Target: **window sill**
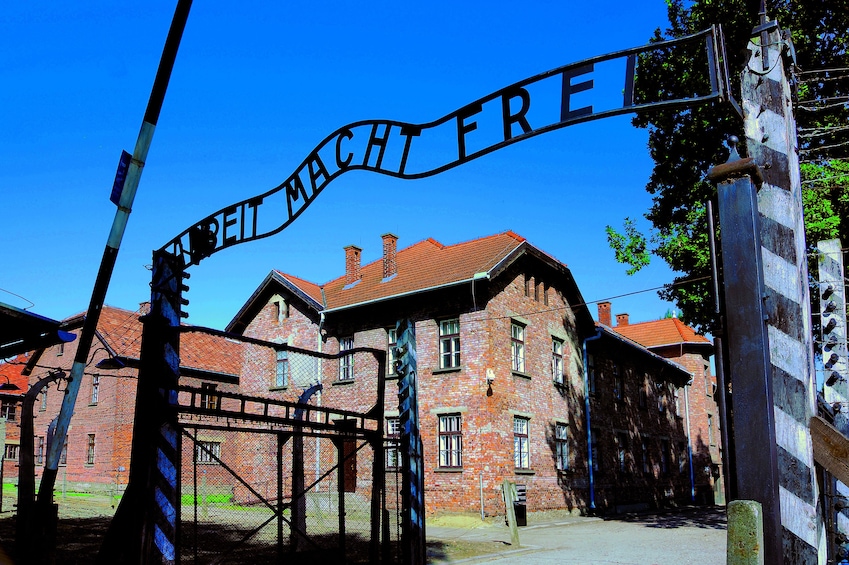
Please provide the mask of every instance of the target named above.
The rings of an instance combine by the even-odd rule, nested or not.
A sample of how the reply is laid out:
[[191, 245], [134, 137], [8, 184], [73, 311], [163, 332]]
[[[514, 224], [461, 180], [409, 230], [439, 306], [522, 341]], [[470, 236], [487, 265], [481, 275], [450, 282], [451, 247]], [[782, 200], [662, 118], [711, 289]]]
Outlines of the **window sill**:
[[462, 473], [464, 468], [460, 467], [438, 467], [434, 469], [434, 472], [443, 473]]
[[288, 390], [288, 385], [283, 385], [285, 386], [273, 386], [269, 388], [269, 392], [275, 392]]
[[458, 366], [459, 367], [451, 367], [445, 368], [433, 369], [433, 374], [437, 374], [448, 373], [457, 372], [461, 371], [462, 368]]
[[400, 378], [400, 375], [396, 373], [386, 374], [385, 380], [396, 380]]
[[532, 379], [532, 376], [526, 373], [513, 370], [515, 371], [511, 371], [512, 375], [515, 376], [530, 380]]
[[552, 381], [554, 385], [554, 386], [560, 389], [567, 389], [568, 385], [564, 382], [554, 380]]
[[514, 474], [519, 475], [535, 475], [536, 471], [532, 469], [523, 469], [515, 468], [514, 470]]
[[356, 383], [355, 379], [347, 379], [341, 380], [341, 379], [335, 381], [331, 383], [331, 386], [350, 385]]

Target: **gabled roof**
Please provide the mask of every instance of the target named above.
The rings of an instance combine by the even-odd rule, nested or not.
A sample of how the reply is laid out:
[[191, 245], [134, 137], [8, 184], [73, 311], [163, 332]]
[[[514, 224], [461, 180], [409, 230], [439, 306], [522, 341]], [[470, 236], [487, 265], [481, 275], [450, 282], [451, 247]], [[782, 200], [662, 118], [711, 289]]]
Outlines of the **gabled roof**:
[[284, 286], [302, 299], [317, 312], [330, 312], [470, 282], [479, 279], [492, 279], [523, 255], [533, 256], [564, 276], [567, 282], [566, 295], [570, 303], [576, 305], [578, 315], [585, 327], [592, 328], [592, 321], [570, 271], [564, 264], [530, 244], [524, 238], [512, 231], [501, 233], [451, 245], [444, 245], [431, 237], [396, 252], [395, 260], [397, 274], [387, 279], [383, 279], [383, 257], [360, 267], [361, 279], [349, 286], [344, 275], [320, 285], [275, 270], [268, 275], [228, 325], [227, 331], [240, 332], [261, 306], [258, 302], [261, 296], [266, 296], [274, 283]]
[[327, 283], [323, 287], [326, 299], [325, 305], [328, 310], [336, 309], [390, 297], [412, 293], [472, 280], [476, 276], [487, 275], [521, 246], [526, 245], [525, 239], [510, 231], [448, 246], [430, 238], [398, 251], [396, 257], [397, 275], [384, 282], [382, 258], [361, 267], [362, 280], [346, 288], [345, 275]]
[[707, 338], [697, 333], [679, 319], [675, 317], [614, 327], [612, 330], [648, 348], [654, 348], [663, 346], [684, 344], [695, 345], [704, 345], [711, 346], [712, 344]]
[[[230, 375], [240, 374], [241, 356], [241, 347], [239, 343], [201, 332], [186, 332], [181, 335], [180, 348], [180, 359], [181, 367], [208, 372]], [[146, 312], [125, 310], [105, 305], [101, 312], [97, 329], [97, 338], [111, 355], [123, 360], [137, 361], [140, 357], [143, 324], [139, 318]], [[66, 320], [67, 328], [83, 324], [84, 315], [78, 315]]]

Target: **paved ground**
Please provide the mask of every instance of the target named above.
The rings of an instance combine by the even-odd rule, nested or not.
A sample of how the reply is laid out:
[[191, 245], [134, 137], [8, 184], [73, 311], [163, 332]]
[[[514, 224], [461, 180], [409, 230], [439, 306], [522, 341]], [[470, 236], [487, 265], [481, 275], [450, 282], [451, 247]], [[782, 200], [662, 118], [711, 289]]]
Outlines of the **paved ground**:
[[726, 532], [725, 509], [686, 509], [674, 512], [622, 516], [612, 519], [554, 516], [547, 520], [545, 516], [529, 517], [529, 526], [520, 528], [520, 548], [510, 545], [510, 531], [502, 522], [473, 522], [446, 524], [437, 519], [427, 526], [429, 544], [429, 563], [520, 563], [524, 565], [550, 565], [554, 564], [589, 565], [724, 565], [726, 561]]

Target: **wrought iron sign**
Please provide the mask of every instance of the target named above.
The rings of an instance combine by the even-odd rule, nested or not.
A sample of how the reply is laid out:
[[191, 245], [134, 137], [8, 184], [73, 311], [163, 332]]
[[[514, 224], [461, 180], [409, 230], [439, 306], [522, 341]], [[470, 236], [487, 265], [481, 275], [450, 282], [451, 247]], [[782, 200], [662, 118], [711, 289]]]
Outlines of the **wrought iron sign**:
[[[606, 117], [666, 106], [690, 106], [727, 97], [728, 79], [721, 51], [721, 31], [714, 27], [699, 33], [678, 39], [625, 50], [566, 65], [523, 80], [492, 93], [430, 123], [418, 124], [387, 120], [366, 120], [343, 126], [324, 138], [283, 183], [264, 193], [229, 206], [199, 221], [161, 249], [183, 258], [187, 267], [224, 248], [273, 235], [283, 230], [297, 218], [331, 181], [347, 171], [364, 170], [405, 179], [415, 179], [434, 175], [519, 141], [570, 125]], [[703, 41], [706, 50], [705, 67], [710, 91], [679, 99], [663, 100], [635, 100], [634, 82], [639, 70], [638, 59], [641, 54]], [[618, 72], [601, 74], [600, 69], [618, 68]], [[619, 79], [612, 81], [605, 80], [611, 74]]]

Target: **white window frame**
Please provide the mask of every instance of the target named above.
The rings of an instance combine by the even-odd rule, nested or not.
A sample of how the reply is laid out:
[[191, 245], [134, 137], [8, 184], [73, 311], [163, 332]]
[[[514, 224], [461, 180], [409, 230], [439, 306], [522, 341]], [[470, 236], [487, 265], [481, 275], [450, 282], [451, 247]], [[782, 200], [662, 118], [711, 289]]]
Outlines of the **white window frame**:
[[276, 355], [274, 385], [275, 388], [284, 388], [288, 387], [290, 370], [289, 359], [287, 350], [279, 349], [281, 350], [276, 350]]
[[442, 414], [438, 416], [438, 441], [439, 467], [449, 469], [461, 469], [463, 464], [462, 457], [462, 414], [454, 413], [452, 414]]
[[390, 469], [399, 469], [401, 465], [400, 440], [400, 419], [397, 417], [387, 417], [385, 421], [386, 423], [386, 449], [385, 468]]
[[[200, 464], [219, 464], [219, 461], [212, 457], [214, 456], [220, 460], [221, 456], [221, 442], [211, 441], [202, 441], [198, 440], [195, 445], [195, 463]], [[203, 449], [205, 446], [208, 450]]]
[[530, 422], [529, 418], [518, 416], [513, 416], [514, 462], [514, 469], [527, 470], [531, 468], [529, 434]]
[[451, 319], [439, 321], [439, 369], [452, 369], [459, 368], [461, 359], [460, 328], [459, 318]]
[[564, 367], [563, 356], [564, 340], [552, 337], [552, 360], [551, 364], [552, 368], [552, 376], [555, 383], [560, 384], [564, 384]]
[[525, 373], [525, 326], [515, 321], [511, 321], [511, 366], [513, 372]]
[[397, 328], [387, 328], [387, 375], [396, 375], [396, 353], [395, 349], [397, 346]]
[[95, 461], [96, 447], [96, 434], [87, 434], [86, 465], [94, 465]]
[[90, 404], [94, 405], [98, 404], [99, 400], [99, 389], [100, 379], [99, 375], [92, 375], [91, 389]]
[[569, 452], [569, 448], [568, 441], [569, 437], [568, 430], [568, 425], [564, 423], [555, 422], [555, 444], [556, 448], [555, 452], [556, 460], [556, 468], [561, 471], [566, 471], [570, 469]]
[[[339, 359], [339, 381], [349, 381], [354, 380], [354, 355], [349, 353], [347, 354], [343, 354]], [[354, 336], [339, 338], [339, 349], [340, 353], [343, 353], [354, 348]]]

